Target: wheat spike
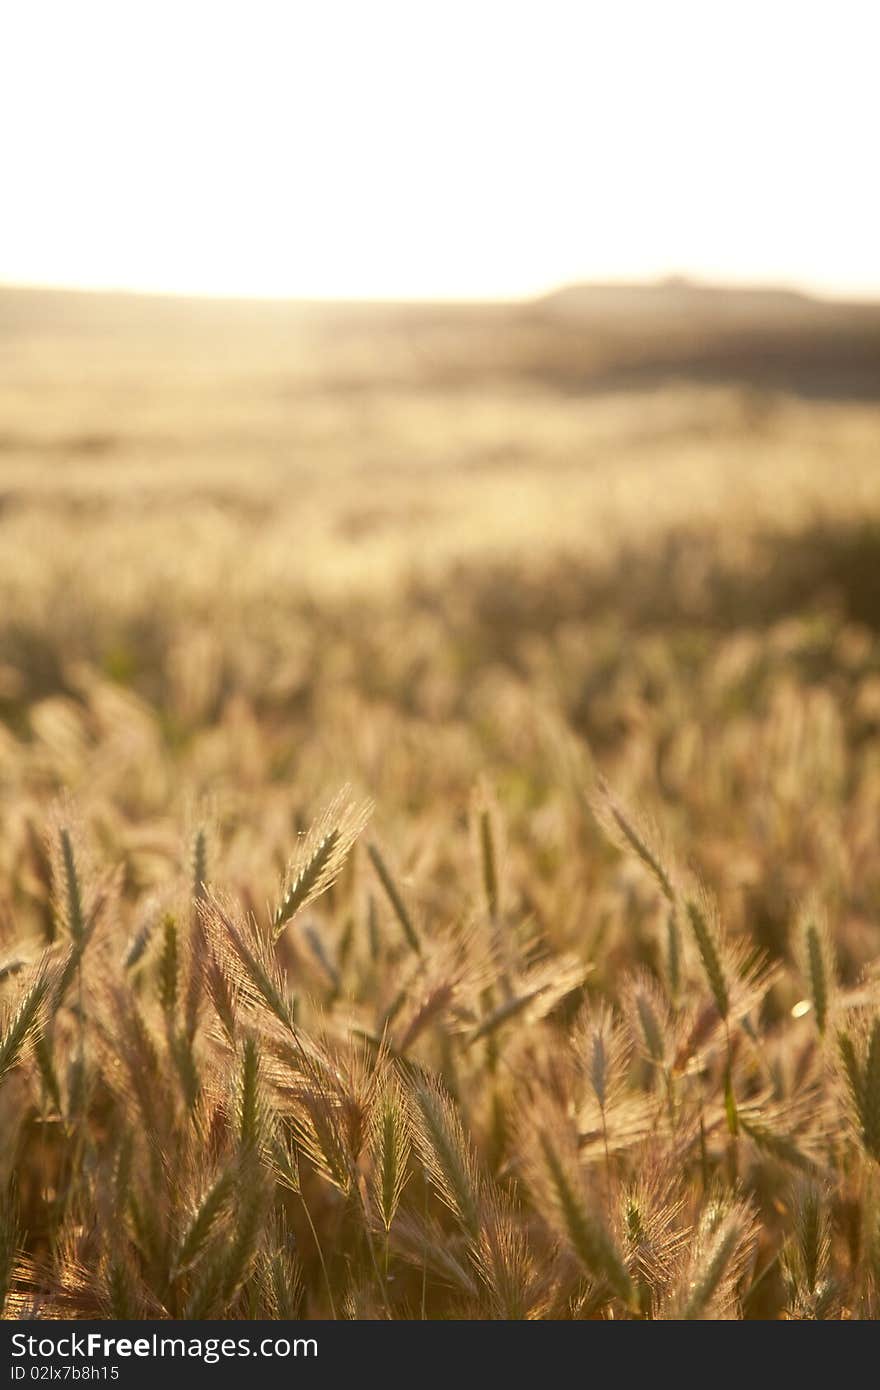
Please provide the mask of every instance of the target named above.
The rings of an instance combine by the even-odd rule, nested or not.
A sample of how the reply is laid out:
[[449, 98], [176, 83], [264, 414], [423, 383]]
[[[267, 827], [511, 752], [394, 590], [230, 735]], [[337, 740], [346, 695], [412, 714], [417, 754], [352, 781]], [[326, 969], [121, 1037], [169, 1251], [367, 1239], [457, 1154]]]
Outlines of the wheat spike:
[[175, 1269], [178, 1276], [183, 1273], [200, 1257], [213, 1233], [215, 1225], [226, 1209], [236, 1188], [237, 1175], [231, 1167], [222, 1172], [206, 1191], [190, 1217], [181, 1237], [175, 1261]]
[[825, 1319], [836, 1315], [838, 1290], [835, 1280], [831, 1277], [832, 1233], [830, 1214], [824, 1192], [814, 1183], [802, 1183], [793, 1194], [794, 1233], [782, 1254], [782, 1267], [789, 1294], [788, 1316], [797, 1319]]
[[157, 970], [159, 1001], [164, 1013], [172, 1015], [176, 1007], [178, 992], [178, 941], [176, 920], [170, 913], [164, 917], [162, 944]]
[[594, 810], [600, 822], [623, 847], [631, 849], [648, 869], [655, 879], [666, 900], [674, 906], [676, 895], [671, 874], [664, 864], [661, 855], [652, 845], [650, 832], [642, 828], [633, 816], [627, 813], [613, 795], [607, 784], [601, 778], [597, 784], [597, 795], [594, 801]]
[[260, 935], [256, 927], [247, 928], [236, 924], [229, 915], [214, 899], [206, 905], [200, 905], [208, 931], [219, 924], [232, 950], [232, 957], [223, 947], [223, 938], [216, 942], [218, 965], [230, 975], [230, 981], [238, 998], [267, 1008], [287, 1030], [294, 1031], [294, 1008], [270, 951], [270, 945]]
[[5, 1022], [0, 1033], [0, 1080], [18, 1061], [26, 1044], [33, 1038], [40, 1026], [42, 1011], [54, 982], [53, 976], [44, 962], [38, 969], [36, 974], [22, 995], [18, 1007]]
[[267, 1139], [270, 1127], [270, 1117], [262, 1083], [259, 1045], [254, 1037], [245, 1037], [242, 1050], [241, 1065], [236, 1084], [236, 1115], [239, 1146], [243, 1153], [258, 1152]]
[[445, 1203], [456, 1217], [467, 1235], [476, 1241], [480, 1230], [482, 1199], [482, 1185], [476, 1155], [451, 1099], [436, 1081], [424, 1080], [416, 1084], [412, 1093], [413, 1109], [413, 1129], [415, 1144], [430, 1180]]
[[715, 912], [705, 895], [702, 900], [692, 895], [685, 899], [685, 909], [709, 986], [721, 1018], [727, 1020], [730, 1004], [730, 991], [720, 949], [720, 932]]
[[754, 1243], [756, 1234], [754, 1214], [750, 1206], [743, 1202], [735, 1202], [726, 1211], [722, 1209], [715, 1213], [710, 1204], [699, 1233], [689, 1279], [678, 1314], [684, 1320], [700, 1319], [708, 1313], [713, 1303], [730, 1296]]
[[375, 1199], [386, 1233], [390, 1229], [398, 1208], [406, 1179], [410, 1146], [409, 1120], [400, 1083], [392, 1073], [383, 1082], [378, 1101], [373, 1110], [371, 1123], [370, 1146], [373, 1165], [373, 1182]]
[[586, 1204], [576, 1176], [549, 1134], [543, 1131], [539, 1135], [539, 1143], [551, 1192], [569, 1245], [591, 1277], [605, 1282], [625, 1304], [635, 1306], [636, 1296], [633, 1284], [622, 1257], [601, 1217]]
[[276, 938], [300, 911], [329, 888], [337, 877], [351, 849], [367, 822], [372, 810], [372, 803], [355, 804], [349, 800], [347, 789], [343, 789], [316, 822], [304, 839], [287, 871], [287, 886], [274, 914], [273, 928]]
[[70, 831], [65, 826], [59, 830], [59, 837], [63, 869], [66, 910], [66, 921], [69, 933], [74, 942], [78, 943], [82, 941], [86, 926], [81, 890]]
[[799, 928], [799, 951], [802, 969], [806, 979], [816, 1025], [820, 1034], [825, 1033], [831, 1006], [836, 989], [836, 971], [832, 944], [825, 914], [814, 901], [801, 910]]
[[681, 990], [681, 942], [677, 906], [670, 906], [666, 916], [666, 972], [670, 994], [673, 1000], [677, 999]]
[[131, 936], [123, 958], [123, 968], [127, 971], [133, 971], [142, 961], [152, 938], [159, 920], [159, 915], [153, 905]]
[[192, 861], [192, 877], [191, 890], [193, 901], [198, 902], [205, 898], [208, 875], [207, 833], [204, 827], [200, 825], [193, 838]]
[[267, 1304], [276, 1319], [291, 1321], [301, 1316], [301, 1307], [305, 1291], [305, 1282], [302, 1268], [293, 1246], [293, 1241], [288, 1229], [286, 1219], [282, 1216], [274, 1220], [269, 1247], [262, 1259], [260, 1274]]
[[622, 990], [628, 1019], [628, 1025], [636, 1046], [647, 1059], [661, 1066], [667, 1063], [667, 1053], [674, 1039], [673, 1027], [668, 1005], [656, 983], [646, 972], [635, 976]]

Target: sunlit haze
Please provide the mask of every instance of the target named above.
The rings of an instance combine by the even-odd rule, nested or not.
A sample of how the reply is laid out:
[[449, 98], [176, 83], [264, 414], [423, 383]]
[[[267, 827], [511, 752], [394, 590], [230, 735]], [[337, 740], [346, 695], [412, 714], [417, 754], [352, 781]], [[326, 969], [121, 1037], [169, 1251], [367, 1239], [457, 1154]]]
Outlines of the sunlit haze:
[[530, 294], [567, 281], [683, 274], [717, 281], [779, 283], [837, 295], [880, 294], [880, 205], [876, 177], [878, 23], [872, 3], [632, 3], [398, 2], [176, 3], [120, 4], [117, 0], [31, 0], [7, 6], [1, 23], [3, 180], [0, 280], [13, 282], [207, 293], [381, 298], [502, 297]]

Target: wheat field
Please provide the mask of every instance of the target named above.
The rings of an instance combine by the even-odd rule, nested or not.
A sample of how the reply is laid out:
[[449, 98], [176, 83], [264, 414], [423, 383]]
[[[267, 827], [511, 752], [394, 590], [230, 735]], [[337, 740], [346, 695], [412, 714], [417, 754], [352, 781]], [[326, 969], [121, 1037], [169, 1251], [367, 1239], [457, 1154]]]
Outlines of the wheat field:
[[675, 285], [638, 295], [567, 295], [539, 306], [338, 309], [2, 292], [0, 416], [0, 1307], [7, 1318], [855, 1319], [880, 1314], [880, 422], [877, 315], [774, 296], [708, 299]]

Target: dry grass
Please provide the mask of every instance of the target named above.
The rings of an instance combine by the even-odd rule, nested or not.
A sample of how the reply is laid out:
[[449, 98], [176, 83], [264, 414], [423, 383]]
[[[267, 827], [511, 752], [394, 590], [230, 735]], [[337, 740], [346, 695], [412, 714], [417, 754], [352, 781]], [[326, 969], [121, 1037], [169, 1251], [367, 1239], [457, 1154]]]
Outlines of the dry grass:
[[[241, 352], [204, 356], [155, 325], [114, 359], [98, 329], [85, 383], [56, 326], [9, 337], [0, 581], [0, 1298], [5, 1316], [848, 1318], [880, 1314], [880, 687], [878, 407], [683, 383], [636, 394], [567, 395], [496, 358], [447, 323], [444, 363], [467, 341], [474, 356], [463, 384], [423, 357], [414, 385], [411, 332], [384, 325], [385, 371], [370, 377], [370, 316], [315, 364], [291, 347], [296, 406], [279, 407], [267, 362], [284, 362], [288, 336], [241, 323]], [[27, 376], [42, 362], [55, 395]], [[161, 376], [158, 343], [178, 342]]]

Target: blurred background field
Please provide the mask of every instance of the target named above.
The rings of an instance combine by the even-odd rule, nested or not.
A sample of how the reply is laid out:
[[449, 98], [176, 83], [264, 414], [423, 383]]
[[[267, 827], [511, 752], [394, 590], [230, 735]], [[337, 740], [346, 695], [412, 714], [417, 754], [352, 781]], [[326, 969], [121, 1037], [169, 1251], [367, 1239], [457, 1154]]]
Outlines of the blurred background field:
[[[742, 577], [741, 623], [791, 602], [837, 597], [862, 617], [871, 585], [868, 547], [879, 500], [876, 458], [880, 353], [880, 309], [817, 301], [795, 294], [713, 290], [673, 281], [648, 287], [573, 288], [524, 305], [358, 306], [196, 300], [5, 290], [0, 301], [0, 488], [4, 641], [49, 629], [100, 662], [129, 621], [174, 625], [196, 612], [220, 628], [234, 613], [271, 597], [271, 607], [371, 594], [386, 603], [424, 582], [454, 601], [449, 566], [478, 569], [473, 582], [488, 585], [493, 567], [511, 563], [524, 595], [542, 567], [561, 559], [584, 576], [578, 599], [547, 583], [546, 603], [587, 618], [610, 597], [599, 580], [624, 547], [646, 558], [674, 534], [677, 548], [644, 596], [611, 582], [621, 608], [705, 609], [717, 603], [687, 556], [701, 550], [718, 577], [735, 560]], [[826, 544], [797, 546], [816, 527]], [[517, 584], [504, 585], [507, 602], [517, 604]]]
[[[20, 914], [25, 828], [35, 809], [63, 789], [99, 809], [124, 843], [155, 817], [171, 822], [206, 797], [241, 831], [275, 790], [303, 815], [330, 786], [355, 780], [416, 851], [419, 816], [459, 819], [477, 778], [493, 777], [523, 814], [556, 802], [559, 740], [572, 738], [630, 793], [680, 819], [698, 857], [728, 833], [739, 847], [713, 871], [733, 874], [741, 916], [741, 865], [757, 855], [779, 931], [800, 879], [820, 871], [786, 853], [767, 863], [766, 820], [782, 796], [796, 837], [827, 796], [821, 835], [854, 852], [848, 814], [875, 815], [880, 692], [880, 431], [880, 309], [769, 291], [722, 291], [675, 280], [653, 285], [571, 289], [520, 305], [322, 305], [3, 290], [0, 305], [0, 719], [5, 915]], [[864, 911], [878, 881], [876, 864], [851, 892], [853, 911]], [[148, 855], [138, 872], [164, 872]]]

